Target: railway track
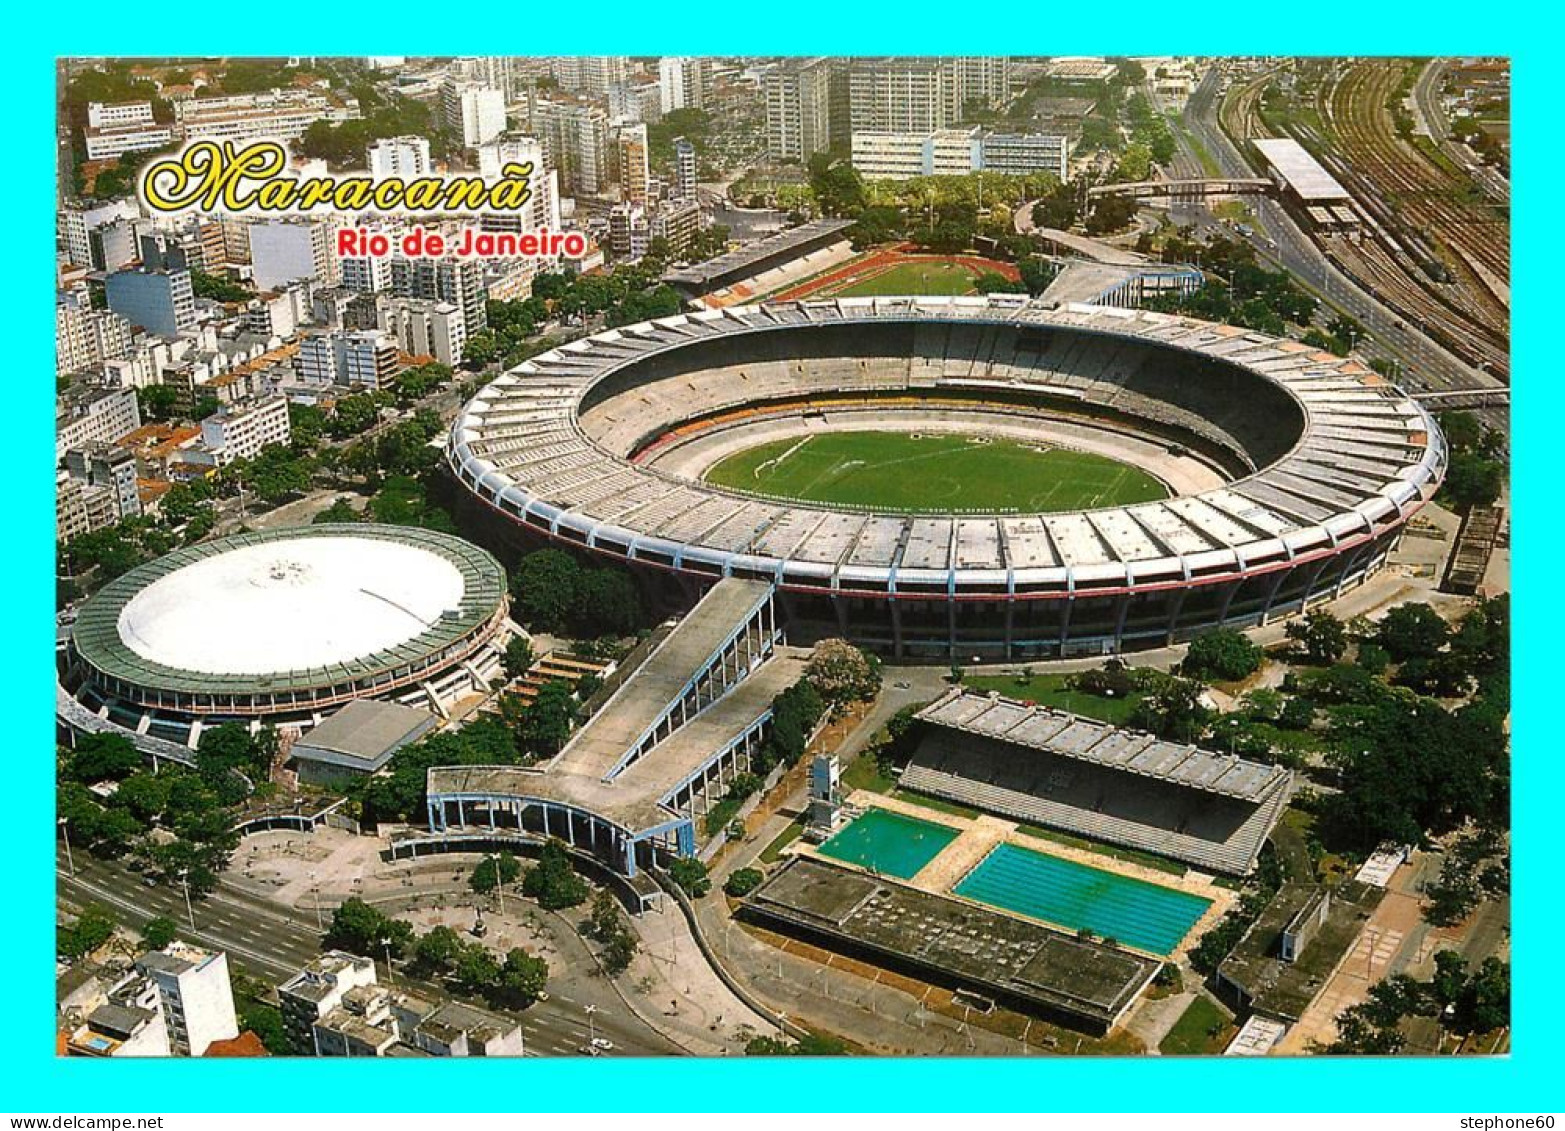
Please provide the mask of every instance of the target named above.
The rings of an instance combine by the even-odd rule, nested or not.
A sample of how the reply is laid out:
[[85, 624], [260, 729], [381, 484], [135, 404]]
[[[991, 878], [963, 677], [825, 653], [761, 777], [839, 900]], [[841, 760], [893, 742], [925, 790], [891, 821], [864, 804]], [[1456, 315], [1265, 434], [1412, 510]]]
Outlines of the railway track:
[[1333, 171], [1345, 176], [1369, 212], [1385, 229], [1381, 236], [1397, 241], [1428, 270], [1434, 263], [1450, 274], [1450, 284], [1437, 284], [1442, 299], [1508, 347], [1510, 250], [1508, 213], [1480, 196], [1467, 178], [1442, 166], [1397, 134], [1390, 109], [1408, 65], [1397, 59], [1356, 60], [1334, 71], [1318, 90], [1317, 107], [1335, 142], [1330, 148], [1341, 156]]

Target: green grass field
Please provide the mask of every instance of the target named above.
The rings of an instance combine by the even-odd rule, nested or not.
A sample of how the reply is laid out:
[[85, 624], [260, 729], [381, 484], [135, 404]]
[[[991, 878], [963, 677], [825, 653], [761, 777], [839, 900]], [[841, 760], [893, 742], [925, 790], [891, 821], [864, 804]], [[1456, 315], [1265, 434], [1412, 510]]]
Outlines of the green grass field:
[[1197, 996], [1191, 1003], [1159, 1045], [1159, 1051], [1165, 1055], [1213, 1055], [1222, 1051], [1237, 1030], [1219, 1009], [1203, 996]]
[[983, 693], [997, 692], [1006, 697], [1036, 703], [1114, 725], [1124, 725], [1143, 697], [1136, 692], [1121, 698], [1109, 698], [1067, 688], [1068, 675], [1056, 673], [1037, 673], [1030, 676], [966, 674], [962, 681], [964, 687]]
[[904, 295], [965, 295], [975, 293], [976, 274], [961, 264], [930, 261], [900, 264], [881, 273], [833, 292], [833, 297], [870, 297]]
[[1163, 484], [1141, 470], [1100, 456], [1000, 439], [985, 442], [963, 435], [878, 432], [844, 432], [778, 440], [730, 456], [709, 469], [705, 480], [720, 486], [778, 498], [918, 513], [960, 511], [1062, 512], [1142, 502], [1168, 497]]

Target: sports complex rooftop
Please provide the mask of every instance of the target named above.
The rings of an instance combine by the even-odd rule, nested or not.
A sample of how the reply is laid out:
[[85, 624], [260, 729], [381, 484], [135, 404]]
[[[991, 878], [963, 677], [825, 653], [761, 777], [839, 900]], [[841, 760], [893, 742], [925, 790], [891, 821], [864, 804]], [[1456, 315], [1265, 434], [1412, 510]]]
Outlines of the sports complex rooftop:
[[637, 843], [650, 842], [687, 854], [694, 849], [694, 817], [706, 811], [737, 773], [749, 767], [749, 758], [771, 717], [772, 700], [804, 674], [804, 653], [780, 648], [771, 585], [737, 578], [719, 581], [551, 760], [536, 767], [494, 766], [433, 767], [427, 774], [432, 829], [507, 819], [600, 851], [610, 841], [615, 864], [634, 876]]
[[[967, 298], [892, 298], [780, 303], [675, 316], [612, 330], [545, 353], [506, 373], [480, 392], [455, 422], [447, 456], [462, 481], [491, 507], [545, 536], [678, 572], [774, 578], [784, 589], [835, 593], [1051, 596], [1234, 575], [1339, 549], [1397, 526], [1434, 491], [1446, 462], [1443, 442], [1424, 408], [1359, 362], [1266, 334], [1159, 313], [1091, 306], [1043, 309], [1019, 295]], [[1163, 417], [1208, 439], [1248, 466], [1216, 489], [1143, 504], [1064, 514], [906, 515], [764, 499], [733, 492], [633, 461], [639, 446], [695, 417], [742, 411], [759, 401], [847, 390], [875, 396], [903, 393], [1044, 397], [1063, 404]]]
[[770, 925], [822, 939], [834, 945], [945, 983], [976, 988], [1008, 1004], [1024, 1006], [1101, 1033], [1115, 1025], [1155, 975], [1161, 963], [1105, 944], [1081, 940], [1031, 921], [802, 855], [793, 857], [745, 901], [745, 913]]
[[464, 659], [500, 627], [506, 607], [505, 571], [490, 554], [456, 537], [422, 529], [364, 524], [325, 524], [239, 534], [183, 548], [116, 578], [83, 605], [69, 639], [72, 665], [86, 667], [98, 692], [150, 707], [263, 714], [290, 707], [316, 708], [414, 683]]
[[1291, 793], [1292, 773], [1286, 769], [1205, 750], [1015, 700], [954, 689], [916, 716], [931, 728], [900, 779], [905, 787], [1009, 817], [1180, 860], [1208, 871], [1245, 875], [1255, 867], [1261, 847], [1281, 816]]

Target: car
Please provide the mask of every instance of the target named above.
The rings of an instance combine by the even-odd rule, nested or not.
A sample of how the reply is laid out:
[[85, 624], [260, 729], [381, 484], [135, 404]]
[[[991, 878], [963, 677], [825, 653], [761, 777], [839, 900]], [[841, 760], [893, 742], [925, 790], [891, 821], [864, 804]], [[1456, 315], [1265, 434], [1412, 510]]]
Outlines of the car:
[[613, 1051], [615, 1047], [614, 1043], [609, 1039], [602, 1037], [594, 1037], [590, 1043], [591, 1047], [601, 1052], [606, 1052]]
[[908, 681], [900, 680], [895, 682], [894, 686], [896, 689], [903, 690], [910, 689], [911, 685]]

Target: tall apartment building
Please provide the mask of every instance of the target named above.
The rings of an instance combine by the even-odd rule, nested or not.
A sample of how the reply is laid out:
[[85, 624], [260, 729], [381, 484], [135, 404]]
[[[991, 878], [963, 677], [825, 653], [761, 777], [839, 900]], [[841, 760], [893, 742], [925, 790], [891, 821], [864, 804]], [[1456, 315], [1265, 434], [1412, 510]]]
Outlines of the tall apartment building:
[[425, 299], [395, 298], [382, 303], [380, 329], [391, 337], [402, 352], [415, 356], [431, 357], [442, 364], [454, 367], [460, 362], [468, 338], [462, 309], [451, 302]]
[[598, 98], [607, 97], [612, 86], [625, 83], [629, 70], [628, 60], [622, 56], [559, 56], [550, 60], [551, 74], [560, 88]]
[[505, 96], [501, 88], [448, 78], [441, 86], [440, 99], [442, 114], [447, 125], [460, 139], [464, 148], [472, 148], [492, 140], [506, 130]]
[[286, 1035], [295, 1053], [301, 1055], [315, 1054], [313, 1027], [318, 1021], [340, 1005], [344, 994], [355, 987], [375, 985], [378, 979], [372, 959], [330, 950], [278, 986], [279, 1002]]
[[389, 335], [378, 330], [341, 330], [305, 336], [293, 360], [295, 370], [303, 384], [318, 386], [332, 385], [357, 386], [376, 391], [395, 372], [397, 365], [397, 347]]
[[174, 335], [193, 328], [197, 321], [194, 296], [189, 272], [185, 270], [168, 271], [122, 270], [105, 277], [105, 292], [108, 308], [131, 324], [159, 334]]
[[157, 986], [173, 1055], [201, 1057], [212, 1042], [238, 1037], [238, 1030], [226, 955], [175, 942], [164, 949], [143, 954], [136, 960], [136, 968]]
[[961, 90], [955, 57], [876, 57], [852, 60], [848, 70], [851, 134], [872, 133], [928, 134], [954, 124], [960, 117]]
[[401, 136], [392, 138], [379, 139], [366, 148], [366, 165], [371, 177], [398, 177], [406, 179], [428, 176], [432, 170], [429, 142], [427, 138], [415, 136]]
[[137, 467], [134, 453], [109, 442], [98, 441], [68, 450], [64, 456], [68, 476], [92, 487], [103, 488], [109, 492], [115, 521], [139, 515], [142, 511], [137, 483]]
[[805, 162], [813, 154], [827, 151], [833, 143], [832, 120], [834, 89], [843, 83], [842, 65], [836, 60], [822, 57], [788, 60], [769, 70], [762, 81], [766, 105], [767, 151], [773, 159]]
[[56, 400], [56, 459], [62, 458], [67, 450], [98, 442], [114, 442], [142, 425], [135, 388], [88, 387], [69, 389]]
[[1050, 172], [1062, 182], [1068, 180], [1069, 139], [1062, 135], [1035, 133], [1007, 133], [983, 131], [981, 138], [981, 167], [984, 171], [1013, 175], [1025, 175], [1038, 172]]
[[616, 120], [651, 124], [660, 121], [662, 116], [661, 87], [657, 80], [640, 80], [614, 83], [608, 88], [607, 97], [610, 118]]
[[236, 461], [254, 458], [266, 446], [290, 443], [291, 431], [287, 399], [281, 396], [274, 396], [251, 402], [229, 406], [201, 421], [202, 445], [211, 455], [216, 466], [223, 467]]
[[650, 230], [644, 210], [638, 204], [622, 203], [612, 207], [609, 214], [609, 246], [614, 255], [621, 258], [640, 258], [646, 254], [650, 238]]
[[[113, 270], [123, 265], [128, 259], [108, 265], [94, 258], [92, 236], [99, 228], [126, 220], [126, 233], [130, 233], [129, 222], [137, 220], [139, 214], [135, 203], [130, 200], [121, 200], [92, 208], [67, 207], [61, 210], [58, 219], [59, 235], [67, 261], [74, 266], [102, 270]], [[130, 258], [134, 255], [133, 240], [129, 248]]]
[[281, 220], [258, 220], [249, 225], [249, 254], [254, 284], [260, 290], [274, 290], [299, 279], [308, 279], [323, 286], [334, 286], [340, 281], [339, 262], [332, 247], [333, 225], [325, 221], [298, 217]]
[[90, 309], [68, 301], [59, 301], [56, 306], [56, 339], [57, 373], [70, 373], [99, 368], [105, 361], [122, 357], [130, 350], [133, 337], [132, 325], [123, 317], [111, 311]]
[[702, 108], [705, 100], [706, 73], [707, 61], [700, 56], [664, 56], [659, 61], [659, 78], [661, 111], [666, 114], [678, 109], [693, 108]]
[[550, 166], [559, 172], [563, 191], [571, 195], [599, 196], [607, 193], [611, 182], [611, 134], [608, 116], [601, 107], [585, 103], [550, 101], [537, 103], [534, 113], [535, 124], [547, 150]]
[[489, 55], [460, 57], [452, 63], [451, 73], [463, 79], [499, 90], [505, 98], [510, 98], [515, 90], [518, 73], [517, 60], [509, 56]]
[[694, 145], [682, 136], [673, 142], [675, 174], [672, 195], [678, 199], [692, 199], [696, 198], [698, 171], [697, 153]]
[[960, 107], [964, 108], [970, 104], [978, 103], [987, 108], [996, 109], [1003, 105], [1009, 96], [1010, 59], [1003, 56], [982, 56], [978, 57], [959, 57], [956, 62], [960, 92]]
[[470, 335], [487, 328], [487, 313], [482, 261], [475, 259], [411, 259], [394, 256], [391, 260], [391, 280], [389, 292], [392, 297], [422, 299], [452, 304], [461, 310], [465, 333]]
[[617, 177], [622, 201], [643, 206], [647, 203], [649, 194], [650, 170], [647, 127], [643, 124], [620, 126], [615, 132], [615, 149], [617, 160]]
[[682, 255], [691, 242], [700, 233], [702, 216], [700, 206], [694, 198], [667, 200], [658, 205], [649, 222], [649, 234], [652, 239], [662, 238], [666, 240], [672, 253], [676, 256]]
[[515, 213], [493, 213], [480, 215], [480, 227], [487, 231], [522, 231], [544, 229], [555, 231], [560, 229], [559, 182], [558, 172], [550, 167], [544, 145], [539, 138], [520, 135], [508, 135], [478, 148], [479, 173], [486, 177], [499, 177], [507, 164], [531, 165], [533, 170], [529, 181], [530, 197], [523, 209]]

